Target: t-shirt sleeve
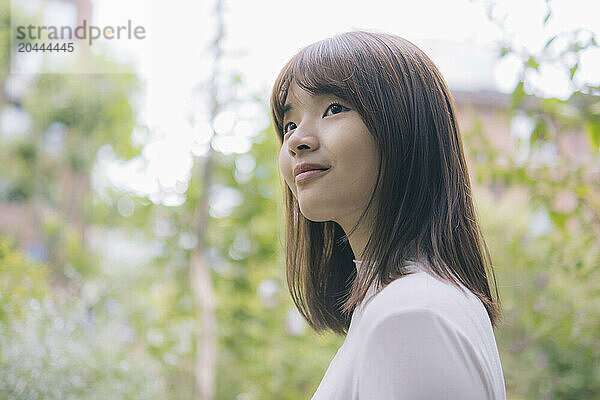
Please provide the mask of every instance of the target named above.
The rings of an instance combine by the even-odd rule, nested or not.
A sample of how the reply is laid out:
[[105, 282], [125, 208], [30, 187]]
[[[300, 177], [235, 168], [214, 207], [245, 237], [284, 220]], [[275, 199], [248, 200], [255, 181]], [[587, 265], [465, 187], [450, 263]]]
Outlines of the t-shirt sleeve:
[[426, 309], [403, 311], [387, 317], [377, 323], [370, 329], [360, 353], [357, 367], [359, 400], [429, 400], [433, 399], [462, 400], [484, 400], [490, 398], [482, 381], [481, 363], [471, 343], [460, 330], [449, 321], [434, 311]]

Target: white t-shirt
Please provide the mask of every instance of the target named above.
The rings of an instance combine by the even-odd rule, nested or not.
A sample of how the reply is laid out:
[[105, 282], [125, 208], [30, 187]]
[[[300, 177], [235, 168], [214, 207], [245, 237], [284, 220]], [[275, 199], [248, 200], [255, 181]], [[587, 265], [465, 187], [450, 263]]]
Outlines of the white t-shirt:
[[[419, 264], [413, 263], [407, 267], [415, 273], [396, 279], [376, 294], [373, 286], [362, 303], [354, 311], [347, 336], [331, 362], [312, 400], [428, 400], [436, 399], [463, 400], [506, 400], [504, 379], [496, 342], [490, 320], [483, 303], [467, 288], [466, 295], [450, 283], [443, 282], [428, 272]], [[366, 300], [374, 295], [373, 300], [365, 306]], [[361, 262], [354, 260], [358, 269]]]

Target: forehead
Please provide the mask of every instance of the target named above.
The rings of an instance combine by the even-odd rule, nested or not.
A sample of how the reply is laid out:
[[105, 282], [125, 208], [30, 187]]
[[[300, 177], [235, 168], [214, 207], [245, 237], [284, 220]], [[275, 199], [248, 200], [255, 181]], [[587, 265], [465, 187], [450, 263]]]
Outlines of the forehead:
[[299, 108], [309, 108], [313, 106], [319, 105], [323, 102], [336, 97], [332, 94], [322, 93], [324, 94], [314, 94], [300, 87], [296, 82], [292, 81], [288, 90], [285, 103], [283, 109], [283, 115]]
[[287, 105], [301, 106], [314, 100], [314, 95], [306, 90], [302, 88], [294, 81], [292, 81], [289, 87], [285, 103]]

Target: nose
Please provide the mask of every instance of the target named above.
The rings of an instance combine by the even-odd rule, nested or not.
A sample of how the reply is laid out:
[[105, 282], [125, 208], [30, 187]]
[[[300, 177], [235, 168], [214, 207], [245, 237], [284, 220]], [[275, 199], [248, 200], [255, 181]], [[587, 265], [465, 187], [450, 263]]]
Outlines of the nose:
[[289, 153], [293, 156], [300, 153], [317, 150], [319, 143], [318, 139], [312, 132], [308, 132], [302, 125], [297, 127], [288, 139], [288, 149]]

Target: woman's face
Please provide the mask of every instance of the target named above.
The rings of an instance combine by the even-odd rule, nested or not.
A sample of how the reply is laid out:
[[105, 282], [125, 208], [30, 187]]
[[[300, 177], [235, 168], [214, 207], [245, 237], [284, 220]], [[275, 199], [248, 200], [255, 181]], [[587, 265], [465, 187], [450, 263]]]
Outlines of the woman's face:
[[[288, 93], [283, 121], [284, 131], [284, 138], [279, 157], [279, 167], [286, 182], [297, 199], [302, 214], [308, 219], [315, 222], [332, 221], [338, 222], [345, 230], [351, 228], [367, 205], [377, 177], [378, 153], [374, 139], [363, 122], [358, 112], [349, 108], [349, 104], [333, 95], [312, 95], [292, 82]], [[295, 170], [304, 163], [316, 163], [318, 168], [328, 169], [295, 175]]]

